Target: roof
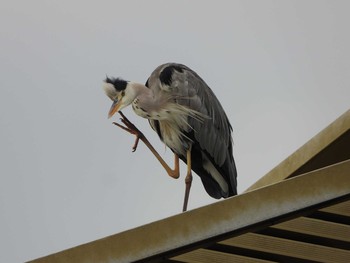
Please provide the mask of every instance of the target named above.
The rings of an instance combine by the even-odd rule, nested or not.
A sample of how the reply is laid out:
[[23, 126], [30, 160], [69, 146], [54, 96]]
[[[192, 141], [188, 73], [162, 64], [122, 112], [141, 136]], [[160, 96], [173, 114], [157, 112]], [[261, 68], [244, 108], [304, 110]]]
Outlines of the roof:
[[350, 109], [252, 186], [243, 194], [209, 205], [82, 245], [32, 261], [36, 263], [55, 262], [198, 262], [348, 262], [350, 254]]

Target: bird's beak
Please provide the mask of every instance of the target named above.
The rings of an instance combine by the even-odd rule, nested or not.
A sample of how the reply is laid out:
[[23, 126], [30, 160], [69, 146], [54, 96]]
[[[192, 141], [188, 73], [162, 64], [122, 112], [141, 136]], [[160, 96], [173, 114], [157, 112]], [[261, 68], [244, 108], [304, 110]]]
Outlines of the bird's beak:
[[118, 112], [119, 109], [121, 105], [121, 100], [117, 100], [115, 101], [114, 101], [112, 105], [108, 114], [108, 118], [110, 118], [117, 112]]

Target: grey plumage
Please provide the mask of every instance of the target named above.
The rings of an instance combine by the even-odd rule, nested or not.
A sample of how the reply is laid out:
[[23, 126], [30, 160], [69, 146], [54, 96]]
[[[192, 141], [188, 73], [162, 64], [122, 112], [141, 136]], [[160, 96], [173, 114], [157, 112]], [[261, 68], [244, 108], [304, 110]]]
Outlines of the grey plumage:
[[[184, 106], [191, 113], [186, 117], [188, 125], [184, 125], [180, 128], [182, 152], [178, 148], [172, 147], [168, 133], [164, 131], [164, 123], [172, 119], [148, 118], [151, 126], [158, 134], [162, 141], [166, 144], [185, 162], [187, 162], [184, 152], [192, 146], [192, 168], [201, 178], [205, 188], [209, 195], [215, 198], [227, 197], [237, 194], [236, 168], [232, 152], [232, 128], [228, 119], [220, 103], [212, 91], [199, 75], [185, 65], [173, 63], [168, 63], [160, 66], [155, 69], [149, 78], [146, 84], [153, 92], [153, 94], [161, 99], [165, 98], [171, 103]], [[168, 114], [173, 114], [170, 110]]]

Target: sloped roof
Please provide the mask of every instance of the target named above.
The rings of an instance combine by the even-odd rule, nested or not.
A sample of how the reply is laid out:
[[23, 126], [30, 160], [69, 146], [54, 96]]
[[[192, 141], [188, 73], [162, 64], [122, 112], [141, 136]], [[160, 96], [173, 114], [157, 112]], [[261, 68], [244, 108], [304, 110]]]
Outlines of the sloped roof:
[[203, 207], [82, 245], [32, 261], [36, 263], [47, 262], [189, 262], [197, 263], [206, 262], [349, 262], [350, 255], [350, 110], [340, 117], [256, 183], [243, 194]]
[[283, 161], [268, 173], [251, 186], [248, 190], [252, 190], [264, 186], [314, 170], [339, 162], [350, 159], [350, 109], [342, 115], [306, 143]]

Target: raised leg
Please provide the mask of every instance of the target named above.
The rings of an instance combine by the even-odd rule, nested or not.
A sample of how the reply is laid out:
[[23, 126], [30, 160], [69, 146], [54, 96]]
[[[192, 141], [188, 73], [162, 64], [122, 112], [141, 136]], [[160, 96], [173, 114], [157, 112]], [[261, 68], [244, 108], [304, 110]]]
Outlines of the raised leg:
[[187, 150], [187, 174], [185, 180], [185, 193], [183, 207], [183, 212], [187, 211], [188, 200], [189, 198], [190, 190], [192, 182], [191, 162], [191, 161], [191, 148]]
[[154, 155], [158, 160], [167, 172], [170, 177], [177, 179], [179, 176], [179, 158], [175, 153], [175, 157], [174, 164], [175, 168], [171, 169], [168, 165], [154, 148], [141, 131], [132, 123], [131, 123], [121, 111], [118, 113], [122, 116], [121, 120], [122, 122], [125, 126], [119, 124], [114, 122], [112, 123], [114, 124], [126, 131], [136, 136], [135, 142], [132, 148], [133, 152], [136, 151], [138, 144], [139, 140], [141, 139]]

